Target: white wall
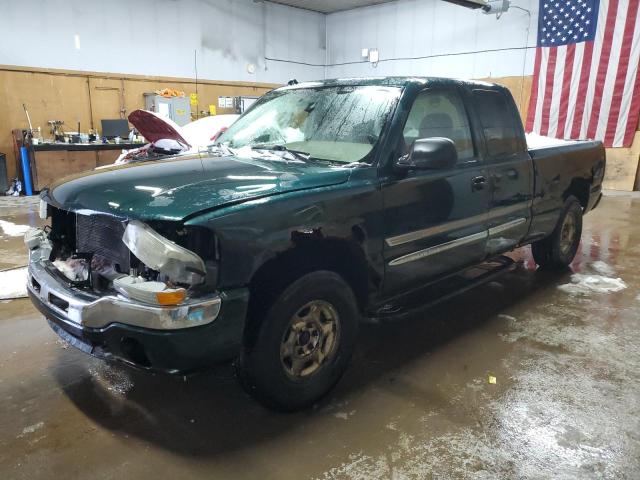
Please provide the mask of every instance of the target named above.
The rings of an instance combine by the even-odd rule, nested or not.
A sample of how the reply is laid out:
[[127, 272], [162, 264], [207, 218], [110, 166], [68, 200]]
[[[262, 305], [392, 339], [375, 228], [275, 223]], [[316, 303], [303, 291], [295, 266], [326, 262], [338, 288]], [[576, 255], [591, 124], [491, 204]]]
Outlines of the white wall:
[[375, 69], [368, 63], [326, 67], [326, 77], [386, 75], [409, 75], [440, 76], [460, 78], [475, 78], [520, 75], [525, 64], [525, 74], [533, 74], [534, 49], [524, 50], [506, 50], [498, 52], [469, 54], [414, 60], [383, 61], [387, 59], [402, 57], [416, 57], [515, 47], [524, 47], [527, 43], [527, 27], [530, 28], [528, 46], [535, 46], [536, 39], [538, 0], [515, 0], [511, 5], [518, 5], [531, 11], [531, 19], [526, 12], [512, 8], [497, 21], [495, 15], [486, 15], [477, 10], [471, 10], [439, 0], [400, 0], [396, 2], [331, 14], [327, 18], [328, 64], [361, 61], [361, 48], [378, 48], [381, 60]]
[[[206, 79], [282, 83], [292, 78], [315, 79], [324, 77], [324, 68], [263, 60], [265, 56], [315, 64], [325, 64], [325, 15], [270, 3], [239, 0], [0, 0], [0, 64], [77, 70], [194, 78], [194, 48], [198, 52], [198, 77]], [[255, 74], [248, 73], [246, 67], [250, 63], [257, 65]], [[77, 33], [80, 39], [80, 48], [76, 49], [74, 37]]]
[[[534, 50], [510, 50], [411, 60], [388, 60], [403, 57], [419, 57], [526, 46], [527, 26], [531, 25], [527, 45], [535, 45], [538, 0], [514, 0], [514, 4], [532, 10], [531, 20], [525, 12], [513, 8], [499, 19], [438, 0], [405, 0], [326, 15], [271, 3], [245, 0], [0, 0], [0, 64], [91, 71], [194, 78], [194, 48], [197, 52], [199, 78], [209, 79], [282, 83], [292, 78], [303, 80], [349, 76], [394, 75], [424, 75], [472, 78], [518, 75], [532, 73]], [[361, 62], [360, 52], [363, 47], [379, 48], [381, 61], [375, 69], [367, 63], [331, 66], [336, 63]], [[265, 57], [308, 63], [316, 66], [270, 61], [265, 61]], [[254, 75], [247, 72], [247, 64], [257, 65]], [[80, 48], [76, 50], [74, 38], [77, 33], [80, 39]]]

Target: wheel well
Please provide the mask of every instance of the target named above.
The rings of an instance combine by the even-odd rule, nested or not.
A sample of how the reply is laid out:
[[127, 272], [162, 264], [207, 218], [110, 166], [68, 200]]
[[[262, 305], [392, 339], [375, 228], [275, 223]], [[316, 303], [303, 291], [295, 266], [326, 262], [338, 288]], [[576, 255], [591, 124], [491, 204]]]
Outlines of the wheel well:
[[331, 271], [340, 275], [351, 288], [356, 298], [358, 308], [361, 312], [365, 307], [369, 291], [369, 269], [364, 252], [360, 244], [354, 241], [319, 237], [300, 240], [295, 247], [279, 254], [265, 262], [254, 274], [249, 284], [249, 302], [245, 332], [245, 346], [253, 345], [259, 329], [260, 321], [264, 313], [287, 286], [305, 274], [320, 270]]
[[588, 204], [589, 198], [590, 188], [590, 184], [587, 180], [583, 179], [573, 179], [567, 190], [565, 192], [563, 196], [563, 200], [565, 200], [572, 195], [576, 197], [579, 201], [584, 210], [586, 209]]

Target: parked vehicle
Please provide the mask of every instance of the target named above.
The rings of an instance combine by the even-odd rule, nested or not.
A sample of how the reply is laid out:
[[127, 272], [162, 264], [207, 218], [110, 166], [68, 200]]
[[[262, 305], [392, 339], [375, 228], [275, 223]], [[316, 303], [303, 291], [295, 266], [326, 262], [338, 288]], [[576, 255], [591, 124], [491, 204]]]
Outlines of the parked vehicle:
[[435, 291], [451, 275], [528, 243], [539, 266], [566, 267], [573, 259], [580, 241], [583, 216], [600, 201], [606, 154], [601, 142], [585, 142], [528, 150], [516, 106], [508, 90], [498, 85], [427, 78], [382, 78], [325, 81], [286, 86], [264, 96], [225, 132], [208, 152], [121, 166], [61, 180], [42, 193], [42, 216], [50, 219], [50, 229], [30, 231], [25, 237], [30, 253], [28, 289], [33, 302], [61, 337], [88, 353], [155, 371], [183, 374], [235, 358], [240, 378], [247, 391], [269, 407], [286, 410], [303, 408], [318, 400], [338, 381], [349, 362], [361, 317], [391, 317], [403, 308], [417, 308], [416, 293]]
[[119, 156], [115, 163], [119, 164], [152, 159], [157, 159], [165, 156], [183, 153], [195, 153], [214, 142], [220, 134], [224, 132], [240, 115], [227, 114], [204, 117], [189, 123], [181, 127], [171, 120], [154, 112], [143, 110], [135, 110], [129, 115], [128, 120], [150, 143], [135, 149], [126, 151]]

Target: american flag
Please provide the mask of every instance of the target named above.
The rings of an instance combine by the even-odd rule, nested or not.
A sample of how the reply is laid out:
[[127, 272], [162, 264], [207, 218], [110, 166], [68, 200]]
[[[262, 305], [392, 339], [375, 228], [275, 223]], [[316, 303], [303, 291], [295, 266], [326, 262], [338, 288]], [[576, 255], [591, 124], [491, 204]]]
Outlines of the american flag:
[[526, 125], [526, 131], [563, 139], [601, 139], [607, 147], [628, 147], [632, 142], [640, 114], [640, 79], [637, 74], [640, 55], [640, 37], [639, 0], [540, 0], [538, 24], [538, 34], [532, 90]]

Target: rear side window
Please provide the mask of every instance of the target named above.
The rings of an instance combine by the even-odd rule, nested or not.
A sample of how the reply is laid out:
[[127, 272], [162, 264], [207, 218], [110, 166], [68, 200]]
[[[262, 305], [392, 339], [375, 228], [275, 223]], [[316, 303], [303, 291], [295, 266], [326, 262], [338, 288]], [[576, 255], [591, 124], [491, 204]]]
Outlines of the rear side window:
[[471, 160], [475, 155], [468, 118], [461, 100], [455, 91], [441, 90], [425, 90], [418, 95], [410, 111], [403, 131], [404, 153], [408, 152], [415, 140], [432, 137], [443, 137], [451, 139], [455, 144], [460, 161]]
[[510, 156], [520, 151], [518, 129], [518, 125], [512, 108], [510, 108], [504, 95], [500, 92], [492, 90], [474, 90], [473, 95], [482, 127], [487, 147], [487, 150], [490, 157], [503, 157]]

